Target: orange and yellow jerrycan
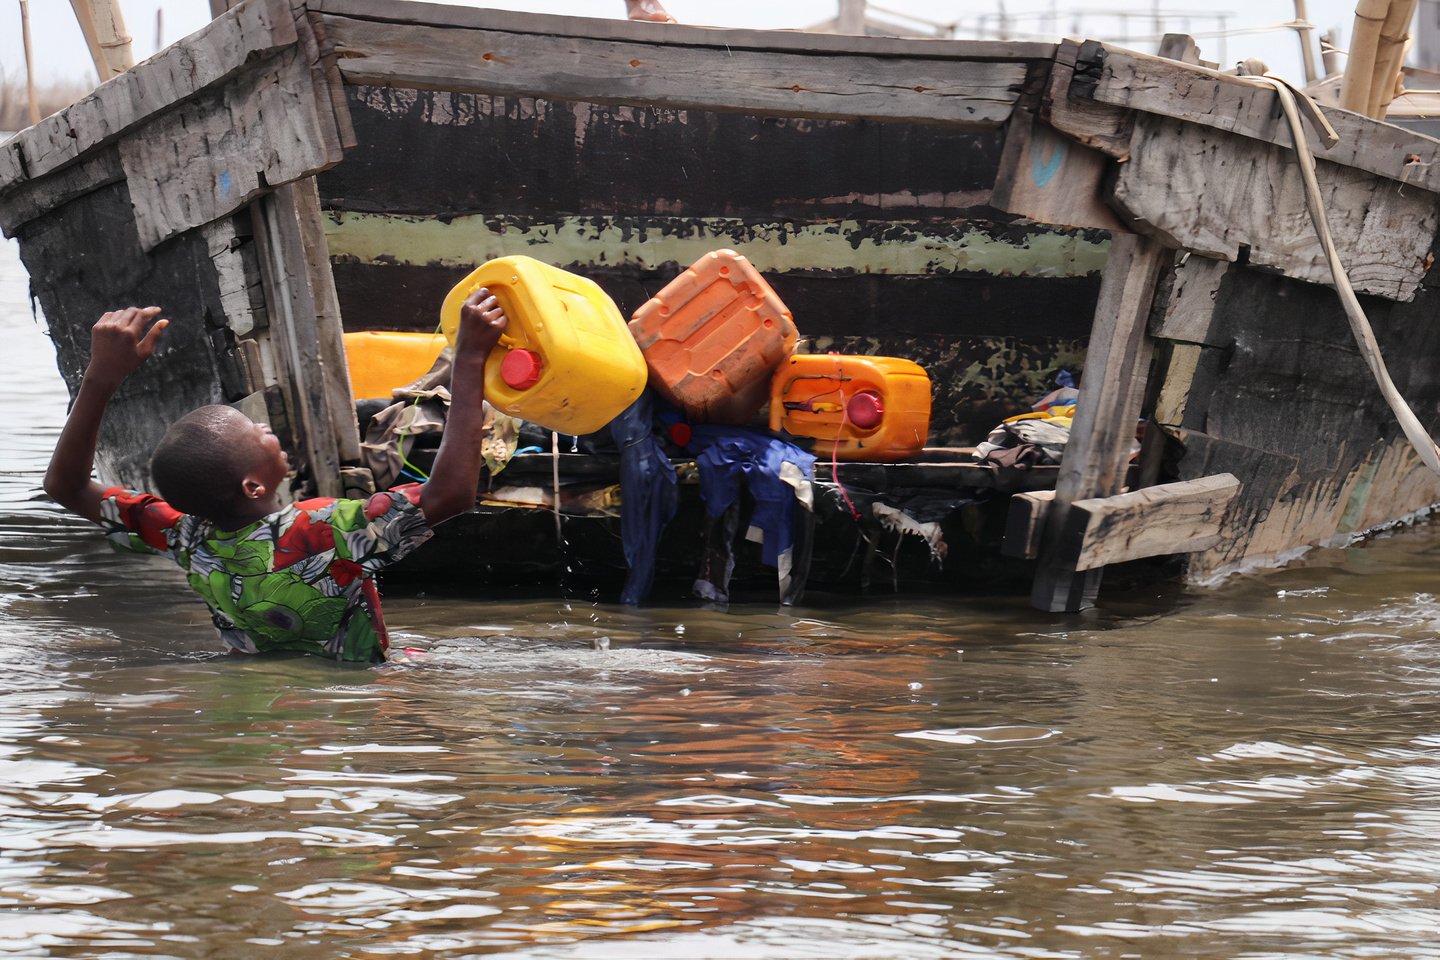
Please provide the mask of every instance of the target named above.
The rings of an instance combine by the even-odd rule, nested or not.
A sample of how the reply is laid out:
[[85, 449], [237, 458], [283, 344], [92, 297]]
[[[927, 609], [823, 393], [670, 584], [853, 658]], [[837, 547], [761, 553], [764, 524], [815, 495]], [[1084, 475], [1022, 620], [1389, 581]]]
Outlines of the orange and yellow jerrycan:
[[635, 312], [629, 326], [648, 364], [651, 386], [665, 399], [681, 410], [692, 423], [744, 424], [758, 412], [768, 397], [770, 377], [776, 366], [793, 353], [798, 336], [789, 311], [748, 259], [731, 249], [710, 252], [680, 274]]
[[931, 403], [930, 380], [923, 367], [909, 360], [891, 357], [818, 354], [792, 356], [775, 371], [771, 387], [769, 429], [783, 429], [792, 435], [816, 439], [814, 453], [852, 461], [890, 461], [918, 455], [927, 442]]
[[441, 328], [453, 345], [463, 301], [479, 287], [487, 287], [500, 303], [508, 318], [507, 328], [488, 359], [485, 374], [485, 399], [502, 412], [566, 434], [586, 434], [601, 429], [638, 398], [647, 381], [645, 361], [613, 300], [592, 281], [523, 255], [494, 259], [480, 266], [452, 289], [441, 307]]

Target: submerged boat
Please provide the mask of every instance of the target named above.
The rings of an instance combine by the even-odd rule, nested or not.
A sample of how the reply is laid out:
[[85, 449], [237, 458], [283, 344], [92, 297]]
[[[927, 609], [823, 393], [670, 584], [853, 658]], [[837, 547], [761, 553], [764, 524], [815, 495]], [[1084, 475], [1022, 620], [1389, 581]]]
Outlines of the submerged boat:
[[[1306, 205], [1292, 137], [1275, 88], [1195, 63], [1083, 40], [1057, 43], [887, 39], [577, 19], [388, 0], [245, 0], [201, 30], [0, 145], [0, 228], [17, 241], [71, 390], [79, 384], [93, 318], [119, 303], [159, 303], [173, 319], [162, 354], [125, 384], [104, 424], [98, 468], [106, 482], [146, 486], [148, 454], [170, 420], [203, 403], [230, 403], [275, 427], [297, 464], [296, 493], [339, 495], [371, 489], [343, 348], [347, 331], [434, 331], [444, 294], [480, 261], [522, 253], [596, 280], [627, 316], [694, 259], [721, 246], [742, 251], [790, 306], [807, 351], [895, 356], [920, 362], [933, 382], [929, 448], [900, 463], [833, 463], [818, 449], [817, 480], [855, 509], [816, 511], [815, 580], [880, 579], [901, 548], [923, 568], [947, 545], [942, 581], [955, 586], [985, 561], [1025, 572], [1040, 609], [1073, 611], [1093, 602], [1105, 566], [1173, 556], [1196, 581], [1362, 534], [1440, 503], [1440, 484], [1402, 435], [1355, 344]], [[1440, 140], [1334, 108], [1322, 108], [1339, 141], [1311, 143], [1337, 249], [1370, 316], [1393, 379], [1429, 428], [1440, 410], [1440, 336], [1431, 268], [1440, 197]], [[615, 458], [600, 445], [517, 456], [479, 492], [480, 506], [415, 555], [418, 567], [470, 578], [579, 563], [621, 568]], [[970, 456], [999, 420], [1029, 410], [1062, 370], [1083, 371], [1074, 422], [1061, 464], [1000, 466]], [[680, 516], [660, 546], [677, 571], [698, 563], [700, 518]], [[592, 518], [567, 524], [563, 554], [548, 510]]]

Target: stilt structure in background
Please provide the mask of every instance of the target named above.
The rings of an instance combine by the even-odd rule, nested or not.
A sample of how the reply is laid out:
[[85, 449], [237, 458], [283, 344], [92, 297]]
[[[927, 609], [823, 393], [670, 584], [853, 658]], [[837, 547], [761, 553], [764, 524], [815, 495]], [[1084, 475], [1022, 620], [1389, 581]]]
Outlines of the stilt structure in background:
[[1410, 34], [1410, 26], [1415, 17], [1418, 0], [1359, 0], [1356, 7], [1348, 58], [1341, 84], [1341, 104], [1344, 108], [1377, 119], [1383, 118], [1389, 105], [1396, 95]]
[[40, 121], [40, 114], [34, 79], [34, 66], [28, 0], [19, 0], [22, 29], [22, 34], [26, 71], [26, 80], [29, 116], [32, 125]]

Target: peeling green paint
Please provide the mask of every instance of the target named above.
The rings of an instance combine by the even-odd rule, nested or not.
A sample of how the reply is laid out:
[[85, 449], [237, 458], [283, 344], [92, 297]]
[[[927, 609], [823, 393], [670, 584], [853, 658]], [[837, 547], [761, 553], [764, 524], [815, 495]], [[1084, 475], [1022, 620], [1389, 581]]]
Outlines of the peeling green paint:
[[1353, 484], [1342, 514], [1336, 526], [1336, 535], [1352, 535], [1361, 525], [1361, 521], [1366, 505], [1375, 483], [1381, 457], [1372, 453], [1352, 476]]
[[720, 246], [737, 248], [764, 272], [825, 271], [898, 275], [983, 274], [996, 276], [1077, 277], [1099, 272], [1108, 254], [1109, 241], [1096, 232], [997, 226], [992, 224], [901, 221], [754, 222], [731, 218], [599, 217], [564, 217], [547, 220], [473, 214], [447, 219], [334, 211], [324, 217], [330, 256], [365, 263], [412, 264], [468, 267], [496, 257], [525, 253], [555, 265], [631, 265], [650, 269], [669, 262], [688, 264]]

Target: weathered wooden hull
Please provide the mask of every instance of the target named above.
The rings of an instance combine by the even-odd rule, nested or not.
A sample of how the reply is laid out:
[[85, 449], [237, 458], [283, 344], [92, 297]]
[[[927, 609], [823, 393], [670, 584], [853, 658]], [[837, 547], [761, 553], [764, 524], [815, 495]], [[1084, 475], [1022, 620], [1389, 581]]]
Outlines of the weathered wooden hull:
[[[248, 0], [201, 32], [0, 147], [0, 227], [17, 238], [72, 389], [84, 367], [89, 323], [117, 302], [159, 302], [174, 319], [163, 354], [124, 387], [102, 436], [101, 473], [110, 481], [144, 486], [147, 454], [168, 422], [199, 403], [230, 402], [273, 423], [301, 464], [296, 488], [333, 495], [366, 488], [339, 334], [360, 329], [432, 330], [443, 294], [479, 261], [524, 252], [596, 279], [627, 314], [706, 250], [740, 248], [790, 306], [808, 349], [898, 355], [922, 362], [934, 382], [932, 446], [973, 445], [1001, 418], [1027, 409], [1059, 367], [1086, 368], [1074, 437], [1061, 469], [1023, 478], [936, 467], [922, 490], [939, 499], [990, 492], [943, 524], [968, 556], [1008, 554], [1035, 567], [1037, 605], [1071, 610], [1092, 600], [1100, 565], [1159, 554], [1185, 553], [1191, 577], [1204, 578], [1356, 534], [1440, 503], [1440, 484], [1410, 452], [1358, 354], [1324, 269], [1272, 92], [1202, 68], [1095, 44], [997, 44], [807, 36], [564, 19], [374, 0]], [[1318, 164], [1342, 255], [1370, 312], [1394, 379], [1430, 428], [1440, 412], [1440, 329], [1426, 322], [1437, 297], [1428, 273], [1440, 211], [1440, 141], [1329, 110], [1344, 139]], [[819, 570], [856, 577], [855, 563], [830, 563], [876, 528], [831, 518]], [[457, 543], [534, 522], [490, 511], [451, 528]], [[614, 520], [595, 520], [595, 555], [614, 565]], [[881, 471], [867, 480], [891, 504], [916, 491]], [[1128, 463], [1134, 423], [1148, 422], [1140, 461]], [[1172, 540], [1144, 534], [1146, 517], [1171, 525]], [[555, 551], [527, 533], [536, 562]], [[1043, 485], [1054, 495], [1008, 499]]]
[[712, 249], [746, 250], [792, 311], [811, 348], [912, 357], [927, 367], [937, 388], [932, 444], [973, 443], [1026, 396], [1043, 394], [1046, 374], [1081, 361], [1108, 239], [1104, 233], [1001, 222], [987, 206], [1003, 146], [1002, 131], [861, 120], [758, 117], [740, 114], [365, 86], [347, 87], [357, 144], [342, 163], [318, 176], [329, 252], [346, 329], [434, 329], [439, 301], [477, 262], [524, 252], [597, 280], [627, 316], [684, 267]]

